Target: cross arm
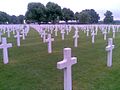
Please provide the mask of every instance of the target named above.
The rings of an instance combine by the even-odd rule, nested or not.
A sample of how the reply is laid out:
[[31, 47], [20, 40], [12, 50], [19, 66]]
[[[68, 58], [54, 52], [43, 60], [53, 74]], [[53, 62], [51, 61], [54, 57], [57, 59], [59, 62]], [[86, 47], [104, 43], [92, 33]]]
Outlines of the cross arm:
[[62, 69], [66, 67], [67, 60], [66, 62], [66, 60], [62, 60], [64, 61], [61, 61], [57, 63], [57, 67], [58, 69]]
[[9, 44], [2, 44], [0, 45], [0, 49], [3, 48], [7, 47], [8, 48], [12, 47], [12, 43], [7, 43]]
[[76, 57], [72, 57], [71, 61], [72, 65], [77, 63], [77, 58]]
[[74, 35], [73, 38], [79, 38], [79, 35]]
[[8, 47], [12, 47], [12, 43], [10, 43], [9, 42]]
[[111, 51], [109, 50], [114, 49], [115, 46], [113, 45], [109, 45], [106, 47], [106, 51]]
[[1, 44], [0, 47], [0, 49], [3, 48], [3, 44]]

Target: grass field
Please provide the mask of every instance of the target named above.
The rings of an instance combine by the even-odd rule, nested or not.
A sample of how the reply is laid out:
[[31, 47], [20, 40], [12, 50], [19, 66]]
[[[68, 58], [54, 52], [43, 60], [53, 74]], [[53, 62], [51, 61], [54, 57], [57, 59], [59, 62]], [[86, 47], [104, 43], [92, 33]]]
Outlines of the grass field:
[[[66, 36], [64, 41], [61, 40], [61, 37], [59, 33], [58, 37], [56, 37], [54, 42], [53, 43], [53, 53], [49, 54], [47, 52], [47, 43], [42, 43], [42, 40], [39, 35], [35, 30], [31, 29], [26, 39], [24, 40], [21, 39], [21, 46], [17, 48], [16, 41], [13, 37], [12, 37], [8, 39], [8, 42], [12, 42], [13, 43], [13, 47], [9, 49], [9, 64], [5, 65], [3, 64], [2, 59], [2, 50], [0, 50], [0, 90], [63, 90], [63, 71], [57, 69], [57, 62], [63, 60], [63, 48], [68, 47], [72, 48], [72, 56], [76, 56], [78, 60], [77, 64], [73, 65], [72, 71], [73, 85], [73, 90], [120, 90], [120, 41], [120, 37], [119, 33], [116, 34], [116, 38], [114, 40], [115, 48], [113, 51], [113, 66], [109, 69], [106, 65], [106, 58], [107, 54], [105, 50], [105, 48], [107, 45], [107, 41], [104, 41], [102, 35], [99, 31], [99, 33], [95, 38], [95, 44], [91, 44], [91, 37], [86, 37], [86, 33], [85, 35], [84, 32], [80, 31], [80, 35], [78, 48], [74, 48], [73, 44], [73, 40], [72, 35], [73, 37], [73, 32], [72, 32], [67, 36]], [[108, 37], [112, 37], [112, 34], [109, 34]]]

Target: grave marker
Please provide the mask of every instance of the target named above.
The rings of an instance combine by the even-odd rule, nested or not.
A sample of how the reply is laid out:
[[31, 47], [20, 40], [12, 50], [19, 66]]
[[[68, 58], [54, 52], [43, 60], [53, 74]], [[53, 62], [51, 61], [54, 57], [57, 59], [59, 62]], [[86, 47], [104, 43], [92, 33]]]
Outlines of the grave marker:
[[103, 33], [104, 37], [104, 40], [106, 40], [107, 33], [105, 29]]
[[9, 27], [6, 32], [7, 32], [8, 39], [9, 37], [10, 39], [10, 34], [11, 30], [10, 32]]
[[20, 44], [20, 37], [22, 37], [22, 34], [21, 36], [18, 30], [17, 33], [14, 37], [17, 39], [17, 45], [19, 48]]
[[71, 57], [71, 48], [65, 48], [64, 51], [64, 57], [63, 61], [58, 62], [57, 65], [58, 70], [59, 69], [63, 69], [64, 71], [64, 90], [72, 90], [72, 74], [71, 69], [72, 65], [77, 63], [77, 58], [75, 57]]
[[63, 41], [64, 39], [65, 31], [63, 30], [61, 30], [62, 38]]
[[96, 35], [94, 31], [94, 29], [91, 34], [92, 38], [92, 43], [96, 42], [95, 41], [95, 35]]
[[57, 36], [58, 29], [56, 25], [54, 32], [55, 30], [55, 36]]
[[114, 49], [113, 40], [112, 38], [108, 38], [108, 46], [106, 46], [106, 51], [108, 52], [107, 55], [107, 66], [110, 67], [112, 66], [112, 50]]
[[47, 35], [44, 29], [43, 34], [43, 38], [42, 36], [43, 40], [44, 44], [46, 41], [46, 35]]
[[76, 30], [75, 33], [74, 37], [73, 35], [74, 41], [74, 47], [77, 47], [78, 45], [78, 41], [79, 35], [78, 34], [78, 30]]
[[0, 49], [3, 49], [3, 63], [6, 64], [9, 62], [8, 55], [8, 48], [12, 47], [12, 44], [11, 43], [7, 43], [7, 41], [5, 37], [3, 37], [2, 40], [2, 44], [0, 45]]
[[115, 38], [115, 28], [113, 28], [113, 38]]
[[89, 35], [89, 31], [88, 27], [86, 31], [87, 33], [87, 38]]
[[24, 28], [23, 27], [21, 34], [22, 32], [22, 39], [25, 40], [25, 33], [26, 33]]
[[51, 34], [48, 34], [48, 39], [47, 37], [46, 42], [48, 42], [48, 53], [52, 53], [52, 41], [54, 41], [54, 38], [51, 37]]

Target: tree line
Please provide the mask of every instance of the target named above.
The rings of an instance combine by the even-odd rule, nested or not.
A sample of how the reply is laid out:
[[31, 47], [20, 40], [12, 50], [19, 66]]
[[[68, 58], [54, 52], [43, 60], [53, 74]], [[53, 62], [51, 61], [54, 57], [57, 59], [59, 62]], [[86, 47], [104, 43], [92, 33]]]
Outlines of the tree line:
[[4, 12], [0, 11], [0, 24], [23, 24], [24, 22], [24, 20], [25, 16], [21, 15], [17, 16], [13, 15], [10, 15]]
[[[4, 12], [0, 11], [0, 24], [6, 24], [4, 23], [15, 24], [23, 24], [25, 19], [26, 23], [40, 23], [38, 24], [45, 23], [51, 23], [55, 24], [60, 22], [58, 21], [66, 21], [64, 22], [68, 23], [68, 21], [76, 21], [76, 23], [81, 24], [97, 24], [99, 22], [100, 18], [98, 13], [93, 9], [87, 9], [83, 10], [80, 12], [75, 12], [75, 13], [69, 8], [62, 8], [57, 4], [53, 2], [48, 2], [45, 7], [42, 3], [40, 3], [32, 2], [28, 4], [26, 14], [25, 12], [25, 16], [21, 15], [17, 16], [13, 15], [11, 16]], [[114, 23], [114, 21], [113, 16], [111, 11], [106, 11], [104, 15], [105, 15], [105, 18], [103, 19], [103, 23], [108, 24]]]

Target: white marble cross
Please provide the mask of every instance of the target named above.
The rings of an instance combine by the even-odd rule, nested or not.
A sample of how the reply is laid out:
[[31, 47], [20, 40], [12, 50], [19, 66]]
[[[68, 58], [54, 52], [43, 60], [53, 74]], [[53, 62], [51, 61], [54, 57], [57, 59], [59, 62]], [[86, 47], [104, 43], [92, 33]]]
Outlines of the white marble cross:
[[106, 40], [106, 36], [107, 34], [106, 30], [103, 31], [104, 39], [105, 40]]
[[66, 34], [69, 35], [69, 26], [66, 26]]
[[42, 30], [40, 29], [41, 30], [37, 30], [39, 34], [41, 37], [42, 39], [43, 37]]
[[47, 37], [46, 42], [48, 42], [48, 53], [52, 53], [52, 41], [54, 41], [54, 38], [51, 37], [51, 34], [48, 34], [48, 39]]
[[77, 47], [78, 45], [78, 41], [79, 35], [78, 34], [78, 30], [76, 30], [75, 33], [74, 37], [73, 35], [74, 41], [74, 47]]
[[98, 26], [95, 26], [95, 33], [97, 36], [98, 32]]
[[59, 69], [63, 69], [64, 71], [64, 90], [72, 90], [72, 73], [71, 68], [72, 70], [72, 65], [77, 63], [77, 58], [75, 57], [71, 57], [71, 48], [65, 48], [64, 51], [64, 57], [63, 61], [57, 62], [57, 68]]
[[88, 27], [86, 31], [87, 33], [87, 38], [89, 35], [89, 31]]
[[95, 34], [94, 29], [91, 34], [92, 38], [92, 43], [96, 42], [95, 41], [95, 37], [96, 33]]
[[5, 37], [3, 37], [2, 40], [2, 44], [0, 45], [0, 49], [3, 49], [3, 63], [6, 64], [9, 62], [8, 55], [8, 48], [12, 47], [12, 44], [11, 43], [7, 43], [7, 41]]
[[113, 38], [115, 38], [115, 28], [113, 28]]
[[24, 28], [23, 27], [21, 34], [22, 32], [22, 39], [25, 40], [25, 35], [26, 33]]
[[42, 36], [44, 44], [46, 41], [46, 35], [47, 35], [44, 29], [43, 34], [43, 36]]
[[55, 30], [55, 36], [57, 36], [58, 29], [56, 25], [54, 32]]
[[28, 33], [30, 29], [29, 30], [29, 26], [26, 25], [24, 28], [25, 32], [25, 36], [27, 36]]
[[10, 37], [10, 32], [12, 32], [8, 29], [10, 28], [7, 29], [7, 35], [9, 39]]
[[20, 44], [20, 37], [22, 37], [22, 34], [21, 36], [19, 31], [15, 32], [18, 33], [14, 36], [17, 40], [17, 45], [19, 48]]
[[62, 38], [63, 41], [64, 39], [65, 31], [63, 30], [61, 30]]
[[53, 28], [51, 26], [50, 31], [52, 35], [53, 33]]
[[106, 51], [108, 52], [107, 55], [107, 66], [110, 67], [112, 66], [112, 49], [114, 49], [113, 40], [112, 38], [108, 38], [108, 46], [106, 46]]

